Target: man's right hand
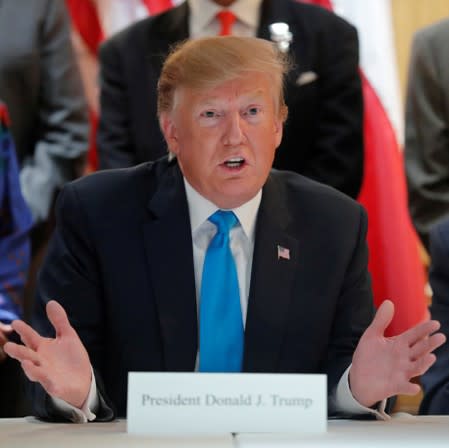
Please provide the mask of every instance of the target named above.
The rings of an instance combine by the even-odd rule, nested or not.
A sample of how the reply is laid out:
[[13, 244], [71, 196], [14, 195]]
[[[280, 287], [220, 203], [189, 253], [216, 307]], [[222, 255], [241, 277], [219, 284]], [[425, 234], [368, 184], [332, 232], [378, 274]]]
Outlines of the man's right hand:
[[23, 321], [17, 320], [12, 323], [12, 328], [19, 334], [24, 345], [7, 342], [4, 346], [4, 351], [11, 357], [18, 360], [28, 378], [32, 381], [39, 382], [50, 396], [63, 400], [80, 409], [87, 398], [91, 383], [91, 364], [86, 350], [76, 332], [70, 324], [65, 311], [56, 301], [49, 301], [46, 307], [47, 316], [55, 329], [56, 335], [55, 339], [42, 337], [32, 328]]

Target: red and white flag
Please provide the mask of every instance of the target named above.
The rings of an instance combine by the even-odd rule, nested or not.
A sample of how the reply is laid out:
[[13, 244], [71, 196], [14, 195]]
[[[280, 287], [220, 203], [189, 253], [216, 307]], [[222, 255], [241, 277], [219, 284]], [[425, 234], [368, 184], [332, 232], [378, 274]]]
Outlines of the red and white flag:
[[371, 274], [375, 303], [378, 307], [383, 300], [390, 299], [395, 305], [395, 314], [392, 322], [387, 330], [387, 335], [396, 335], [428, 317], [425, 290], [425, 270], [420, 258], [418, 240], [408, 212], [406, 182], [400, 145], [403, 126], [393, 38], [390, 0], [377, 0], [373, 2], [362, 2], [358, 0], [313, 0], [308, 3], [317, 3], [340, 14], [357, 27], [360, 41], [360, 55], [364, 102], [364, 139], [365, 149], [364, 176], [361, 194], [358, 199], [365, 207], [369, 216], [368, 240], [369, 252], [369, 269]]

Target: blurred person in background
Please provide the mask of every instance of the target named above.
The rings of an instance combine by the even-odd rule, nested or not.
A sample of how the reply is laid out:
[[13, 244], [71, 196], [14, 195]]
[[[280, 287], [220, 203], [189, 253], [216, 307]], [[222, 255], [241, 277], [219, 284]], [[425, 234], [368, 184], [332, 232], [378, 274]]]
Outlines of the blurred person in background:
[[449, 48], [447, 44], [449, 40], [449, 19], [445, 19], [420, 30], [414, 35], [409, 69], [406, 107], [405, 160], [409, 197], [409, 207], [413, 222], [422, 241], [427, 248], [429, 247], [429, 230], [436, 222], [449, 213]]
[[[449, 334], [449, 217], [445, 217], [430, 228], [429, 237], [429, 244], [431, 259], [431, 263], [429, 271], [429, 281], [433, 292], [432, 303], [430, 309], [432, 318], [438, 319], [441, 324], [441, 332], [448, 336]], [[449, 414], [449, 344], [444, 344], [435, 351], [437, 361], [421, 378], [424, 394], [420, 409], [420, 414]]]
[[0, 96], [8, 107], [11, 119], [11, 131], [15, 141], [20, 168], [20, 183], [24, 197], [31, 210], [35, 224], [45, 223], [49, 218], [55, 194], [64, 183], [77, 177], [82, 171], [87, 148], [88, 124], [86, 105], [78, 68], [74, 58], [70, 38], [70, 23], [63, 0], [34, 0], [30, 2], [11, 0], [1, 0], [0, 5]]
[[19, 183], [19, 174], [16, 156], [11, 136], [9, 130], [9, 118], [5, 104], [0, 101], [0, 418], [21, 416], [23, 412], [23, 405], [21, 381], [22, 375], [18, 363], [7, 357], [3, 350], [3, 346], [9, 339], [12, 333], [11, 321], [22, 317], [23, 305], [23, 293], [29, 264], [30, 252], [29, 232], [32, 225], [32, 220], [30, 212], [22, 196]]
[[0, 0], [0, 96], [8, 107], [11, 120], [11, 132], [15, 142], [20, 171], [20, 184], [23, 196], [31, 211], [35, 225], [32, 231], [32, 254], [33, 260], [27, 289], [25, 310], [27, 315], [34, 293], [34, 272], [38, 267], [53, 228], [52, 211], [55, 196], [62, 185], [82, 174], [87, 149], [89, 128], [86, 104], [77, 64], [72, 49], [70, 38], [70, 22], [63, 0], [36, 0], [30, 1]]

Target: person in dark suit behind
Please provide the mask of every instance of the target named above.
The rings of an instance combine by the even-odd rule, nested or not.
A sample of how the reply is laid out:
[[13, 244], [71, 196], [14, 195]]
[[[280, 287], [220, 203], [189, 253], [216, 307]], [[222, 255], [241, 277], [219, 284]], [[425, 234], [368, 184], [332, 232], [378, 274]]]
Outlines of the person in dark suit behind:
[[449, 17], [417, 31], [414, 36], [410, 60], [406, 103], [405, 138], [405, 166], [406, 170], [410, 213], [417, 231], [424, 245], [429, 249], [429, 231], [431, 227], [449, 213], [449, 118], [447, 112], [449, 105], [449, 48], [447, 44], [449, 37]]
[[[57, 208], [57, 227], [40, 279], [34, 330], [22, 321], [12, 322], [26, 346], [7, 343], [4, 351], [21, 362], [27, 376], [34, 382], [35, 414], [46, 419], [106, 420], [125, 415], [128, 371], [215, 371], [324, 373], [328, 376], [329, 412], [333, 415], [375, 414], [382, 418], [386, 398], [398, 393], [416, 393], [420, 388], [409, 379], [424, 372], [436, 360], [431, 351], [445, 341], [435, 321], [427, 321], [390, 340], [382, 336], [393, 315], [393, 303], [385, 301], [371, 324], [373, 308], [368, 270], [366, 241], [367, 219], [362, 207], [344, 194], [295, 173], [270, 170], [287, 114], [282, 92], [283, 75], [288, 67], [282, 55], [266, 40], [252, 38], [216, 37], [186, 41], [165, 61], [158, 87], [158, 115], [171, 156], [126, 169], [103, 171], [67, 185], [60, 195]], [[213, 316], [205, 311], [218, 291], [205, 292], [211, 279], [210, 251], [217, 250], [217, 238], [225, 241], [233, 266], [219, 281], [237, 283], [211, 328], [206, 328]], [[238, 220], [226, 238], [214, 221], [217, 213]], [[234, 339], [226, 324], [231, 313]], [[233, 367], [215, 367], [232, 360]]]
[[219, 34], [220, 28], [216, 14], [225, 7], [237, 16], [232, 29], [232, 34], [272, 39], [269, 24], [280, 22], [287, 24], [292, 37], [288, 52], [294, 64], [286, 80], [286, 99], [290, 115], [285, 125], [283, 138], [274, 160], [274, 168], [291, 170], [332, 186], [354, 198], [358, 196], [363, 178], [363, 105], [361, 83], [358, 71], [358, 40], [355, 28], [333, 13], [319, 7], [299, 3], [292, 0], [189, 0], [184, 3], [160, 15], [142, 20], [105, 42], [99, 51], [100, 69], [100, 118], [97, 143], [101, 168], [126, 167], [161, 157], [167, 153], [167, 146], [160, 130], [156, 110], [156, 85], [164, 59], [173, 44], [186, 39]]
[[[429, 235], [431, 262], [429, 273], [429, 281], [433, 292], [432, 303], [430, 308], [431, 316], [440, 321], [442, 331], [447, 337], [449, 334], [449, 218], [447, 217], [437, 222], [430, 230]], [[423, 386], [424, 394], [420, 407], [420, 414], [449, 414], [449, 346], [445, 344], [436, 350], [437, 361], [421, 378], [421, 382]]]

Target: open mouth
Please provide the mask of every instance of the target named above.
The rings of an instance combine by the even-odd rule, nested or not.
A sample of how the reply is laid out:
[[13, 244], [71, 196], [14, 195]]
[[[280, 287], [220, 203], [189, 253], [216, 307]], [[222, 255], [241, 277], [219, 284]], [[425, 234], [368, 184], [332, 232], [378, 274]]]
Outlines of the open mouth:
[[234, 157], [227, 160], [223, 163], [226, 167], [233, 169], [235, 169], [239, 168], [244, 165], [245, 161], [246, 160], [242, 157]]

